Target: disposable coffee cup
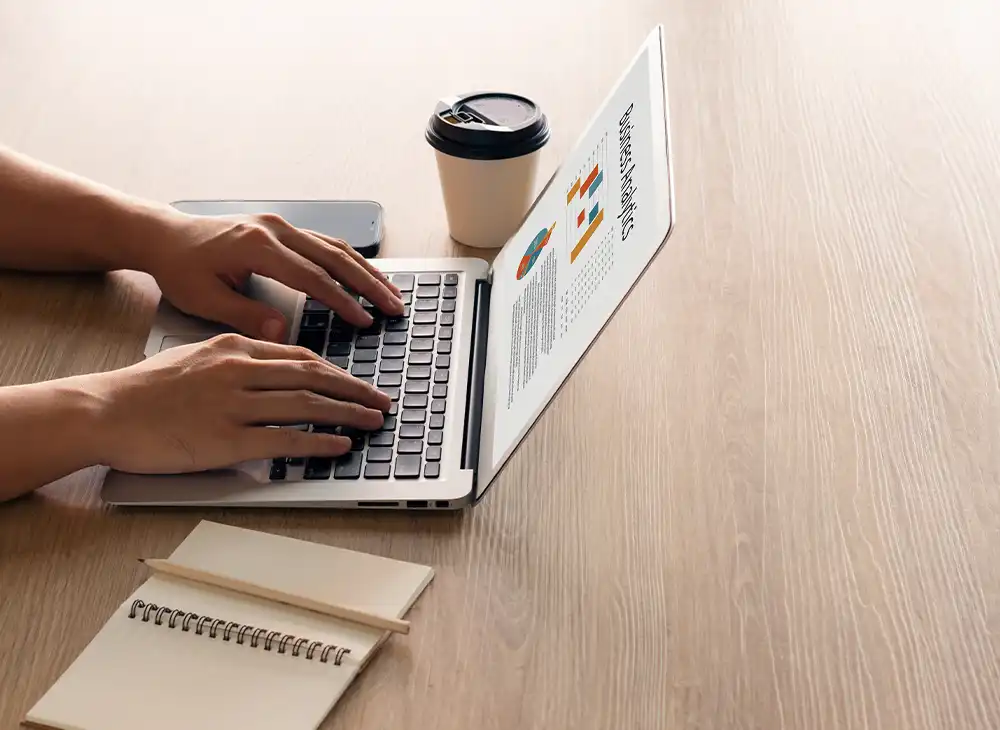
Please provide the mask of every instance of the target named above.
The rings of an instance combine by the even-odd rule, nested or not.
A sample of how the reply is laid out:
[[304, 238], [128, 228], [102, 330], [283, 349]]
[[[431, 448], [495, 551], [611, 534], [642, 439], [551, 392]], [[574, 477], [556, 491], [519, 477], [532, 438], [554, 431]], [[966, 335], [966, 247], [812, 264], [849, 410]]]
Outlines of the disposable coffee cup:
[[457, 241], [473, 248], [500, 248], [516, 231], [533, 202], [540, 152], [551, 136], [548, 120], [535, 103], [523, 96], [493, 92], [477, 92], [439, 101], [429, 121], [425, 137], [435, 151], [450, 235]]

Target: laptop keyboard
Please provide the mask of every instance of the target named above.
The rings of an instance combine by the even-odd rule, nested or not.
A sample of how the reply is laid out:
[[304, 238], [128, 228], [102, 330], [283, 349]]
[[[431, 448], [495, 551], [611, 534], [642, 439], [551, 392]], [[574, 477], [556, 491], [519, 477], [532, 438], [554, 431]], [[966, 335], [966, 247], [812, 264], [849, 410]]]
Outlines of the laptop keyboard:
[[364, 299], [359, 300], [376, 321], [370, 327], [359, 329], [347, 323], [319, 301], [306, 299], [297, 344], [324, 356], [327, 360], [390, 395], [393, 403], [381, 429], [370, 433], [339, 426], [311, 425], [310, 430], [347, 436], [352, 439], [352, 450], [341, 458], [273, 459], [270, 472], [272, 482], [288, 479], [290, 469], [301, 466], [303, 480], [407, 479], [438, 479], [444, 446], [443, 438], [452, 360], [452, 342], [460, 277], [455, 273], [401, 274], [392, 275], [392, 282], [401, 290], [406, 312], [400, 317], [385, 317]]

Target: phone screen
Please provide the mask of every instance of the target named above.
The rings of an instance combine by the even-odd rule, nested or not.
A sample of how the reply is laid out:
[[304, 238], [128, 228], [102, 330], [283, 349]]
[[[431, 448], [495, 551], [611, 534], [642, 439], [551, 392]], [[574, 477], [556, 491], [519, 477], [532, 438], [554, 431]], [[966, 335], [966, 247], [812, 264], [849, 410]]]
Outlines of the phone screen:
[[383, 234], [383, 211], [381, 205], [373, 201], [287, 201], [197, 200], [173, 202], [173, 207], [186, 213], [211, 216], [272, 213], [279, 215], [296, 227], [311, 230], [344, 240], [363, 255], [370, 258], [378, 254]]

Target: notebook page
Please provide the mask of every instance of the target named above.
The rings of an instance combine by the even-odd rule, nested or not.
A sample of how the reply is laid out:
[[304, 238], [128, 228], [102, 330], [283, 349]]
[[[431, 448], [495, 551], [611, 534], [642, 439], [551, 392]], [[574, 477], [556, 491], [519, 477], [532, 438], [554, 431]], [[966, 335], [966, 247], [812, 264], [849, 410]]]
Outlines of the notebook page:
[[[387, 633], [334, 618], [170, 576], [151, 576], [122, 606], [71, 667], [28, 714], [27, 721], [62, 730], [105, 730], [239, 727], [248, 730], [280, 727], [290, 730], [315, 728], [325, 717]], [[323, 600], [333, 600], [399, 617], [413, 603], [434, 574], [429, 568], [203, 521], [171, 556], [172, 561]], [[163, 625], [127, 618], [134, 599], [344, 647], [350, 649], [340, 667], [249, 646], [249, 633], [240, 647], [234, 633], [226, 643], [220, 633], [212, 640], [206, 629], [202, 636], [169, 627], [165, 612]], [[363, 589], [355, 593], [344, 585], [352, 576]]]
[[430, 567], [210, 522], [203, 520], [170, 556], [171, 562], [231, 577], [319, 601], [352, 607], [370, 612], [399, 618], [403, 616], [433, 577], [433, 571]]
[[[26, 716], [27, 722], [62, 730], [168, 730], [216, 730], [227, 726], [247, 730], [310, 730], [318, 726], [358, 672], [365, 655], [382, 638], [379, 631], [353, 629], [354, 636], [317, 614], [298, 616], [296, 609], [278, 608], [211, 588], [181, 583], [178, 579], [155, 577], [146, 582], [119, 609], [67, 671]], [[129, 618], [130, 605], [136, 597], [152, 603], [340, 645], [353, 644], [356, 650], [345, 656], [340, 666], [276, 652], [251, 647], [249, 637], [239, 646], [234, 635], [225, 643], [221, 633], [196, 635], [192, 621], [189, 632], [169, 628], [165, 615], [162, 625]]]

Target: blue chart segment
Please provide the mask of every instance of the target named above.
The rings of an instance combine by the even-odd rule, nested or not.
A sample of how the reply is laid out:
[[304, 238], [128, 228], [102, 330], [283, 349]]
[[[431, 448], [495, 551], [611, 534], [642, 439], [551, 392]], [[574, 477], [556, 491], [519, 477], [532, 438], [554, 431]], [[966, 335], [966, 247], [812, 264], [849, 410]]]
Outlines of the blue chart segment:
[[549, 242], [552, 232], [555, 227], [555, 221], [549, 228], [541, 230], [532, 241], [521, 260], [516, 275], [517, 280], [523, 279], [529, 272], [541, 255], [545, 247]]

